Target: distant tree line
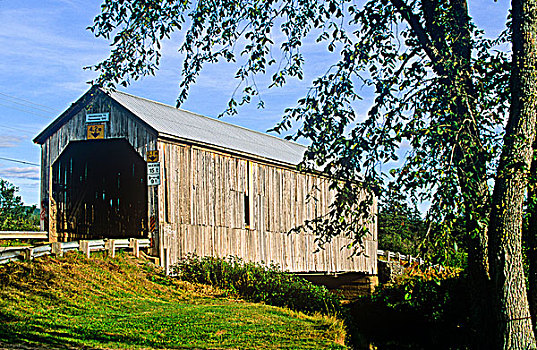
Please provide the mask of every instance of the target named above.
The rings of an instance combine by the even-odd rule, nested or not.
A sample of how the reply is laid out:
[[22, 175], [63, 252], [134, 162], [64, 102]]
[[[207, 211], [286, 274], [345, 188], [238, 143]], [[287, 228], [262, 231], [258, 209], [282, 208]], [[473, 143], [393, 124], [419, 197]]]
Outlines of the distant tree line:
[[464, 230], [462, 219], [454, 219], [447, 234], [445, 229], [432, 222], [426, 220], [421, 213], [416, 204], [411, 202], [400, 192], [389, 190], [380, 200], [378, 220], [378, 235], [379, 249], [392, 251], [423, 258], [432, 263], [437, 263], [447, 266], [464, 267], [467, 260], [467, 254]]
[[15, 186], [6, 180], [0, 179], [0, 231], [33, 231], [39, 229], [39, 214], [36, 209], [36, 206], [24, 206], [21, 196], [17, 195], [19, 189]]

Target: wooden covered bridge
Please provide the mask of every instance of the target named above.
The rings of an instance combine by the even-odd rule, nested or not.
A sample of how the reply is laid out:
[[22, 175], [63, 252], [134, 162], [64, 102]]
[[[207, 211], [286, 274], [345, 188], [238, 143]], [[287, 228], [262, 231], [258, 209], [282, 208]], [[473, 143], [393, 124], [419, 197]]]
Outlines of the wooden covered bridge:
[[[315, 254], [314, 234], [286, 234], [290, 229], [325, 213], [334, 197], [327, 179], [322, 176], [298, 172], [295, 167], [301, 160], [305, 149], [302, 145], [121, 92], [92, 87], [33, 140], [42, 146], [41, 191], [42, 229], [48, 231], [51, 242], [85, 239], [133, 237], [152, 238], [153, 253], [172, 264], [188, 253], [219, 256], [235, 255], [250, 261], [274, 262], [290, 272], [359, 272], [377, 274], [377, 241], [375, 224], [370, 224], [370, 234], [364, 241], [365, 253], [351, 258], [348, 249], [341, 249], [347, 242], [345, 238], [338, 238]], [[370, 210], [376, 213], [376, 202]]]

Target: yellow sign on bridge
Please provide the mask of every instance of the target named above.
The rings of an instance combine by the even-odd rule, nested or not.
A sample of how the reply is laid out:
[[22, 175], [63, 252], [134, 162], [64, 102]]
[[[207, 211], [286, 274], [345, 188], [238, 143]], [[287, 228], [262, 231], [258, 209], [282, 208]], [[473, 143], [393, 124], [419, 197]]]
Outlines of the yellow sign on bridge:
[[158, 150], [154, 150], [152, 151], [147, 151], [146, 154], [147, 158], [147, 162], [158, 162], [159, 160], [159, 152]]
[[104, 137], [104, 129], [105, 125], [103, 124], [90, 124], [92, 125], [87, 125], [87, 139], [103, 139]]

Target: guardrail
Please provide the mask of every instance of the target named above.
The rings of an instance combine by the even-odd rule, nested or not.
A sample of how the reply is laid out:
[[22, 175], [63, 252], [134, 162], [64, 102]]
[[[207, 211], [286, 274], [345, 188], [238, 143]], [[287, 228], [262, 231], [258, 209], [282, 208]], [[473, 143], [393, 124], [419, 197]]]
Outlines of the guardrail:
[[114, 257], [116, 251], [126, 249], [132, 249], [133, 253], [136, 257], [140, 257], [140, 249], [150, 248], [150, 239], [137, 239], [131, 238], [129, 239], [112, 239], [90, 240], [85, 240], [69, 242], [56, 242], [40, 246], [30, 247], [5, 247], [0, 249], [0, 265], [11, 261], [24, 260], [30, 260], [42, 256], [51, 254], [61, 256], [65, 253], [71, 251], [81, 251], [89, 258], [92, 252], [99, 251], [107, 251], [110, 256]]
[[423, 259], [418, 257], [414, 257], [410, 255], [404, 255], [400, 253], [396, 252], [377, 250], [377, 255], [379, 258], [382, 257], [387, 261], [395, 260], [402, 261], [409, 261], [407, 262], [412, 263], [416, 262], [417, 264], [422, 265], [426, 263]]
[[445, 267], [439, 264], [432, 265], [426, 261], [419, 257], [414, 257], [410, 255], [406, 255], [396, 252], [387, 251], [381, 250], [377, 250], [377, 258], [384, 258], [385, 261], [389, 262], [393, 260], [399, 261], [403, 262], [403, 261], [411, 263], [416, 263], [421, 266], [422, 265], [426, 265], [429, 267], [436, 269], [441, 272], [445, 270]]
[[0, 231], [0, 240], [17, 239], [48, 239], [48, 232], [44, 231]]

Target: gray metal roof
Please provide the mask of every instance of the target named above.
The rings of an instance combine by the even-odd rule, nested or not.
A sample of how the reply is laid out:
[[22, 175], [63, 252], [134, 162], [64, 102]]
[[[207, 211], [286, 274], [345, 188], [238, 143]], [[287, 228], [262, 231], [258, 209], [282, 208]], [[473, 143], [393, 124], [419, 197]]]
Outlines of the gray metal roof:
[[241, 152], [290, 164], [297, 164], [301, 161], [306, 148], [305, 146], [270, 135], [227, 123], [220, 120], [200, 115], [157, 102], [118, 91], [103, 91], [113, 99], [157, 131], [160, 135], [174, 137]]

